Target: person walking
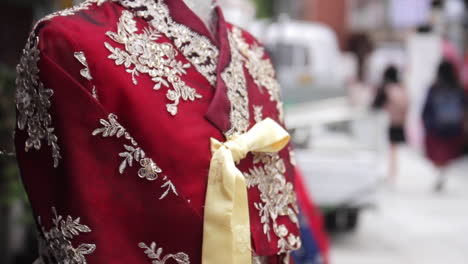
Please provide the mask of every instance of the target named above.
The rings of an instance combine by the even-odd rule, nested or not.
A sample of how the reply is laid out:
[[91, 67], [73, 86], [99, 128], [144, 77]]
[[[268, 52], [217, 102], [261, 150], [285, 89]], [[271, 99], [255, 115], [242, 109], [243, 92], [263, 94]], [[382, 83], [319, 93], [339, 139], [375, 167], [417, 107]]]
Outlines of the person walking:
[[389, 170], [389, 179], [395, 181], [396, 175], [398, 171], [397, 154], [398, 145], [406, 142], [405, 129], [405, 125], [408, 109], [409, 100], [405, 87], [401, 85], [398, 69], [393, 65], [386, 68], [382, 78], [382, 83], [379, 88], [373, 104], [373, 109], [384, 109], [389, 115], [390, 121], [390, 125], [388, 130], [388, 134], [390, 145]]
[[464, 134], [464, 129], [467, 111], [467, 98], [464, 91], [453, 64], [447, 60], [443, 60], [439, 66], [436, 79], [429, 91], [427, 97], [423, 110], [423, 120], [426, 134], [425, 139], [426, 155], [439, 170], [439, 176], [435, 184], [434, 189], [439, 192], [443, 190], [446, 180], [445, 171], [450, 162], [458, 158], [462, 155], [465, 141]]

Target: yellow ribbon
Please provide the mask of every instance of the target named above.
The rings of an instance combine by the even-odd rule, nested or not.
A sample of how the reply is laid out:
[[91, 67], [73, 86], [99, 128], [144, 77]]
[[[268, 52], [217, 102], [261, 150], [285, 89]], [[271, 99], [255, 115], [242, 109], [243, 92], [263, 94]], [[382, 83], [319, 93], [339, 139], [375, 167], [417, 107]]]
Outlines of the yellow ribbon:
[[281, 126], [271, 119], [267, 118], [254, 126], [246, 133], [234, 136], [224, 143], [211, 138], [211, 149], [213, 154], [209, 170], [208, 183], [204, 212], [204, 225], [202, 259], [202, 264], [251, 264], [252, 259], [249, 214], [249, 208], [246, 183], [242, 172], [237, 169], [235, 164], [244, 158], [248, 152], [278, 152], [288, 143], [290, 136]]

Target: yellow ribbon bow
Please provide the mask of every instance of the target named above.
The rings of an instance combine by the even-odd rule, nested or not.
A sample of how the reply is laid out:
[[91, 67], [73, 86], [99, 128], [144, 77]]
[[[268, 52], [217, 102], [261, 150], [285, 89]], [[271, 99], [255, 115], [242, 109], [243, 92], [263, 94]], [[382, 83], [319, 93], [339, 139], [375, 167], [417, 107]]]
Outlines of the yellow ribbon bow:
[[246, 133], [234, 136], [224, 143], [211, 138], [211, 149], [213, 154], [209, 170], [207, 191], [204, 212], [204, 225], [202, 259], [202, 264], [251, 264], [252, 259], [248, 196], [246, 182], [242, 172], [236, 168], [236, 164], [246, 156], [248, 152], [278, 152], [289, 142], [290, 136], [278, 123], [268, 117], [254, 126]]

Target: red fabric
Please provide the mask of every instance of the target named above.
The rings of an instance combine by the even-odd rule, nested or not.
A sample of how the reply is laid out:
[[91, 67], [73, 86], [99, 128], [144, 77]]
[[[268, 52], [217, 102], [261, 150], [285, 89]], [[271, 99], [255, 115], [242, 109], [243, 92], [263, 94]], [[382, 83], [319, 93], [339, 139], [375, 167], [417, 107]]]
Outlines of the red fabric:
[[307, 190], [303, 179], [303, 175], [301, 171], [296, 166], [295, 171], [296, 171], [295, 182], [295, 188], [299, 205], [305, 218], [307, 219], [310, 229], [311, 230], [326, 264], [330, 263], [329, 258], [329, 242], [328, 237], [324, 229], [323, 220], [322, 215], [320, 211], [315, 205], [311, 196]]
[[[52, 168], [51, 148], [44, 142], [40, 151], [24, 152], [24, 143], [28, 134], [18, 129], [15, 138], [19, 164], [25, 187], [29, 195], [34, 214], [41, 217], [43, 226], [48, 230], [52, 227], [52, 207], [56, 207], [59, 214], [76, 218], [80, 217], [82, 223], [90, 227], [92, 232], [81, 234], [73, 239], [73, 244], [90, 243], [97, 245], [96, 252], [86, 255], [87, 263], [150, 263], [143, 250], [137, 244], [143, 242], [149, 245], [153, 241], [163, 248], [165, 254], [183, 252], [190, 256], [191, 263], [200, 263], [203, 220], [203, 209], [210, 158], [210, 137], [225, 141], [223, 134], [228, 128], [230, 103], [227, 98], [225, 85], [219, 77], [216, 87], [212, 87], [208, 81], [193, 67], [188, 68], [182, 80], [204, 97], [192, 102], [183, 100], [179, 105], [179, 113], [172, 117], [166, 110], [166, 87], [156, 92], [151, 88], [155, 85], [147, 74], [140, 74], [137, 78], [139, 84], [133, 85], [131, 76], [123, 66], [116, 66], [114, 60], [108, 58], [110, 52], [104, 47], [104, 42], [112, 42], [106, 35], [107, 31], [117, 32], [116, 24], [124, 8], [116, 3], [107, 2], [99, 6], [95, 5], [74, 15], [54, 18], [40, 24], [35, 32], [40, 40], [40, 78], [46, 87], [54, 90], [49, 111], [61, 151], [61, 158], [59, 168]], [[111, 112], [117, 115], [118, 119], [149, 157], [154, 160], [176, 187], [179, 195], [157, 200], [163, 192], [161, 179], [150, 181], [138, 178], [138, 164], [127, 168], [121, 176], [118, 169], [122, 159], [119, 155], [129, 143], [125, 138], [92, 136], [93, 130], [102, 127], [99, 120], [106, 119]], [[269, 256], [278, 254], [277, 238], [272, 232], [270, 242], [266, 239], [258, 210], [253, 204], [260, 202], [260, 191], [256, 188], [249, 188], [249, 195], [252, 235], [255, 252], [259, 255]], [[279, 122], [275, 102], [270, 101], [269, 94], [260, 90], [246, 71], [251, 119], [251, 125], [255, 124], [252, 105], [263, 105], [264, 118], [269, 117]], [[220, 49], [219, 75], [230, 60], [226, 31], [231, 26], [225, 23], [220, 12], [220, 18], [217, 43]], [[179, 8], [170, 10], [181, 23], [194, 23], [195, 30], [205, 33], [190, 10], [174, 1], [168, 1]], [[86, 55], [93, 80], [89, 82], [79, 74], [83, 66], [72, 55], [78, 51], [83, 51]], [[289, 152], [286, 148], [279, 153], [285, 162], [287, 181], [293, 181], [294, 169], [290, 162]], [[279, 216], [278, 224], [286, 226], [291, 233], [298, 236], [297, 225], [284, 216]], [[251, 154], [237, 166], [245, 173], [254, 166]], [[136, 17], [138, 29], [147, 26], [147, 22]], [[93, 85], [98, 92], [99, 102], [92, 97]], [[245, 33], [248, 44], [254, 43], [255, 39]], [[177, 60], [189, 63], [179, 51]], [[279, 262], [279, 257], [271, 257], [271, 263]], [[171, 42], [168, 38], [163, 37], [158, 41]], [[124, 50], [123, 44], [112, 43]]]
[[464, 136], [449, 138], [442, 138], [436, 135], [430, 134], [432, 133], [427, 133], [425, 141], [426, 145], [426, 155], [435, 165], [440, 166], [445, 166], [452, 161], [462, 156], [466, 140]]

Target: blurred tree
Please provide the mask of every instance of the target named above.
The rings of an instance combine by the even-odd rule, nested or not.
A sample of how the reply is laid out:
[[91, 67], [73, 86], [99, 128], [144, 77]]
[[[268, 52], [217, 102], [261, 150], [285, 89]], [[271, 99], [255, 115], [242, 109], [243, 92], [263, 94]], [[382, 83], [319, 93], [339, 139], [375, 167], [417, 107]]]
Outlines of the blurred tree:
[[0, 65], [0, 246], [0, 251], [1, 259], [9, 263], [13, 256], [8, 247], [11, 229], [9, 225], [10, 223], [10, 211], [13, 203], [23, 205], [27, 212], [24, 219], [20, 219], [25, 230], [30, 230], [33, 224], [31, 212], [26, 195], [19, 176], [19, 172], [15, 156], [14, 155], [13, 133], [15, 125], [15, 102], [14, 98], [15, 88], [15, 73], [13, 69], [4, 65]]
[[251, 0], [255, 3], [257, 10], [257, 17], [260, 18], [271, 18], [273, 17], [274, 5], [274, 1], [270, 0]]

